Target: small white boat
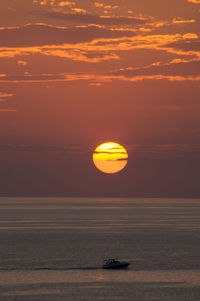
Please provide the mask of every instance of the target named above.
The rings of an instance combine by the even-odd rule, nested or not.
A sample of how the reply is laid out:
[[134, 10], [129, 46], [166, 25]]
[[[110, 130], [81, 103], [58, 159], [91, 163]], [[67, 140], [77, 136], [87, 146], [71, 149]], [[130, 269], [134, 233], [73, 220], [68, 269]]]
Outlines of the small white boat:
[[127, 262], [120, 262], [119, 260], [115, 258], [116, 259], [112, 259], [104, 260], [102, 267], [104, 269], [122, 269], [126, 268], [131, 264]]

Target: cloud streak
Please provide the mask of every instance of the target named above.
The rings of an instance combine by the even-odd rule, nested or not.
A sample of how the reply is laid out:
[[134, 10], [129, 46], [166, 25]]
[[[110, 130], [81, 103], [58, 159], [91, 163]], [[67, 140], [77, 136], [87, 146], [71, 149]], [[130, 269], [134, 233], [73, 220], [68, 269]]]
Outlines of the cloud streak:
[[135, 34], [131, 31], [127, 30], [111, 30], [93, 25], [84, 27], [63, 27], [50, 26], [45, 24], [28, 24], [22, 27], [8, 28], [1, 28], [0, 33], [0, 47], [26, 47], [37, 46], [52, 45], [71, 44], [75, 44], [87, 42], [90, 42], [94, 40], [104, 38], [104, 39], [117, 38], [127, 36], [132, 36]]
[[[200, 145], [180, 144], [144, 144], [133, 144], [127, 146], [128, 152], [130, 156], [149, 157], [155, 158], [166, 157], [188, 157], [193, 156], [200, 157]], [[74, 153], [87, 152], [91, 151], [86, 147], [79, 146], [63, 145], [6, 145], [0, 144], [0, 152], [67, 152], [65, 153], [72, 152]], [[118, 159], [112, 159], [110, 160], [126, 161], [129, 159], [127, 158], [122, 158]]]
[[[0, 92], [0, 113], [15, 113], [19, 111], [17, 109], [12, 107], [8, 107], [7, 98], [13, 97], [14, 95], [12, 93]], [[2, 78], [0, 74], [0, 79]], [[5, 77], [5, 74], [4, 75]]]
[[168, 63], [164, 64], [162, 64], [158, 62], [147, 66], [135, 68], [127, 68], [112, 72], [112, 74], [118, 75], [122, 75], [128, 78], [131, 78], [141, 76], [157, 76], [161, 75], [165, 77], [165, 76], [178, 77], [186, 77], [184, 78], [193, 77], [199, 77], [200, 75], [200, 59], [193, 59], [188, 61], [182, 60], [174, 60]]
[[200, 4], [200, 0], [186, 0], [189, 2], [195, 4]]
[[[3, 98], [11, 97], [14, 95], [12, 93], [8, 93], [2, 92], [0, 90], [0, 99], [6, 100]], [[4, 74], [4, 76], [5, 76], [5, 75]]]
[[132, 17], [112, 16], [103, 16], [88, 14], [86, 13], [82, 14], [70, 13], [58, 12], [50, 11], [44, 13], [44, 17], [62, 20], [66, 20], [71, 21], [75, 23], [86, 24], [106, 25], [113, 26], [113, 25], [117, 26], [126, 25], [136, 26], [144, 24], [148, 22], [150, 20], [143, 18]]
[[128, 148], [129, 154], [130, 152], [134, 155], [141, 157], [163, 158], [166, 157], [200, 157], [200, 145], [180, 144], [137, 144], [133, 145], [130, 145]]
[[[78, 146], [56, 145], [6, 145], [0, 144], [0, 151], [9, 152], [79, 152], [84, 151], [84, 149]], [[14, 113], [14, 110], [13, 111]]]
[[166, 45], [166, 47], [169, 47], [175, 49], [181, 50], [185, 52], [195, 52], [200, 58], [200, 38], [198, 37], [195, 39], [190, 39], [175, 41]]
[[122, 52], [126, 52], [141, 49], [160, 51], [180, 55], [186, 55], [200, 58], [200, 47], [198, 35], [193, 33], [164, 35], [144, 35], [138, 34], [129, 30], [120, 29], [116, 30], [93, 26], [63, 28], [41, 24], [30, 24], [25, 26], [17, 28], [2, 28], [0, 31], [0, 58], [9, 57], [24, 56], [24, 59], [20, 58], [17, 62], [25, 62], [25, 56], [31, 55], [36, 54], [63, 58], [91, 63], [98, 63], [102, 61], [115, 60], [119, 60]]
[[0, 112], [4, 112], [5, 113], [6, 112], [11, 113], [15, 113], [20, 112], [16, 109], [12, 109], [6, 108], [4, 109], [0, 108]]
[[125, 82], [135, 82], [147, 80], [165, 80], [173, 82], [190, 81], [200, 81], [200, 59], [182, 60], [173, 60], [168, 63], [163, 64], [159, 62], [149, 65], [135, 68], [131, 67], [127, 68], [123, 68], [114, 71], [101, 73], [94, 72], [86, 73], [70, 73], [48, 74], [42, 74], [34, 75], [30, 74], [18, 75], [5, 75], [2, 77], [0, 77], [0, 82], [15, 83], [23, 82], [23, 83], [58, 82], [83, 81], [88, 84], [92, 84], [100, 86], [104, 83], [110, 83], [118, 81]]

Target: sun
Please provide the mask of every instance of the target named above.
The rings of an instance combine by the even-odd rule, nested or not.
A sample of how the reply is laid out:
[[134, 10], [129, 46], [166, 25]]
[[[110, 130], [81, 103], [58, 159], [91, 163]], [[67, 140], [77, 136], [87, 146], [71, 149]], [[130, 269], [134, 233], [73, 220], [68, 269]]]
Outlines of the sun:
[[111, 174], [117, 173], [123, 169], [127, 165], [128, 159], [128, 154], [125, 148], [119, 144], [114, 142], [107, 142], [98, 146], [93, 153], [93, 162], [97, 169], [104, 173]]

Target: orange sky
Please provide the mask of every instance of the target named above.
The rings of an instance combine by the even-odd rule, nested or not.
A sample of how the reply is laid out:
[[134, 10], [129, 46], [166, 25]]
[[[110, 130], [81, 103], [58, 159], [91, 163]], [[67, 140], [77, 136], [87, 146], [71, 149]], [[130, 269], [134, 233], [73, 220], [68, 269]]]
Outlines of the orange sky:
[[[0, 164], [0, 195], [66, 195], [173, 196], [200, 197], [199, 177], [200, 163], [200, 106], [199, 102], [200, 88], [200, 0], [161, 0], [146, 0], [68, 1], [52, 0], [9, 0], [0, 2]], [[104, 175], [97, 172], [92, 163], [92, 151], [100, 144], [107, 141], [116, 141], [127, 148], [129, 156], [129, 163], [125, 171], [115, 175]]]

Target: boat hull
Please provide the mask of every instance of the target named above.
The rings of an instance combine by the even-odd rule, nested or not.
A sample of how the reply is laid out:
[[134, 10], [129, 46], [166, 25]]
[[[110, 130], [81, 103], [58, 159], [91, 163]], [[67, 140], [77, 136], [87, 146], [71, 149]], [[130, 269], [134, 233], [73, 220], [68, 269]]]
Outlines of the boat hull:
[[122, 262], [118, 263], [105, 264], [101, 267], [104, 269], [124, 269], [126, 268], [131, 264], [127, 262]]

